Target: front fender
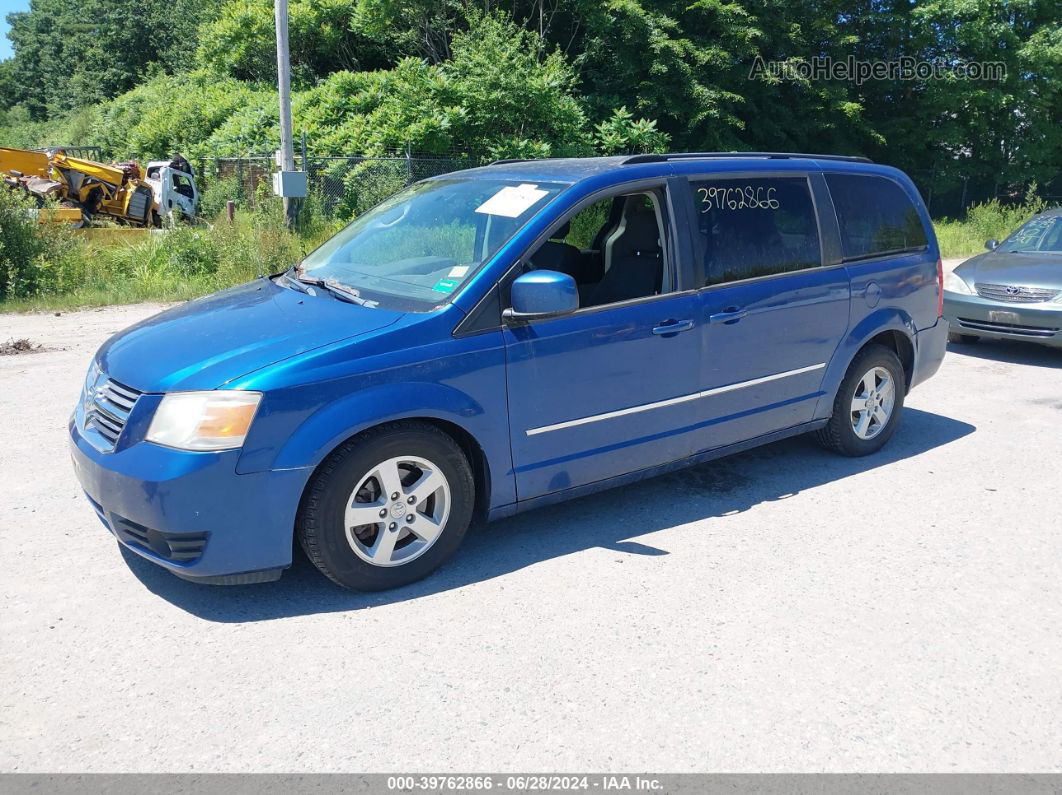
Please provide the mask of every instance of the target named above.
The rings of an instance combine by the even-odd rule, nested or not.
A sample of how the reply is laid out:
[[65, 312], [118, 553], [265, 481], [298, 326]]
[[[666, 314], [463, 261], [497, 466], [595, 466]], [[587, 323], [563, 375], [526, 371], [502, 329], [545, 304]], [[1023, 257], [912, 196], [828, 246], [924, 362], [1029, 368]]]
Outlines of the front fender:
[[471, 433], [465, 425], [467, 419], [484, 414], [484, 408], [467, 395], [444, 384], [414, 383], [386, 384], [364, 389], [323, 407], [305, 420], [278, 451], [272, 469], [283, 469], [318, 465], [325, 456], [348, 438], [371, 427], [393, 421], [418, 417], [444, 420], [456, 424]]
[[490, 490], [492, 506], [515, 502], [515, 496], [505, 406], [485, 407], [468, 394], [446, 384], [423, 382], [401, 382], [368, 387], [325, 405], [305, 419], [279, 448], [270, 468], [276, 470], [317, 466], [326, 456], [347, 439], [369, 428], [389, 422], [410, 419], [440, 420], [458, 426], [476, 441], [486, 456], [491, 483]]
[[883, 307], [870, 313], [852, 328], [835, 352], [828, 366], [822, 382], [823, 395], [819, 400], [816, 410], [815, 417], [819, 419], [830, 416], [836, 393], [851, 363], [857, 354], [869, 340], [885, 331], [896, 331], [905, 335], [912, 345], [917, 332], [913, 319], [906, 311], [893, 307]]

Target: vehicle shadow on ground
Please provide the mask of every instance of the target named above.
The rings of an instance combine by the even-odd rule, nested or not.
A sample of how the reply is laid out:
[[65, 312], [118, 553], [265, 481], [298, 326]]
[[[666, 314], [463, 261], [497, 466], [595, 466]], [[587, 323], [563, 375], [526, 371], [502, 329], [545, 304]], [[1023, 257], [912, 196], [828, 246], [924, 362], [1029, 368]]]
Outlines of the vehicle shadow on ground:
[[1062, 368], [1062, 348], [1053, 348], [1041, 344], [983, 339], [973, 343], [948, 343], [948, 354], [956, 354], [996, 362], [1052, 368]]
[[396, 590], [375, 594], [352, 593], [339, 588], [318, 573], [299, 550], [293, 565], [278, 582], [238, 587], [203, 586], [185, 582], [123, 548], [123, 555], [132, 572], [149, 590], [194, 615], [215, 622], [248, 622], [335, 611], [348, 611], [401, 602], [501, 576], [545, 560], [600, 547], [631, 555], [667, 555], [667, 550], [630, 539], [670, 528], [673, 533], [653, 540], [663, 547], [677, 539], [686, 523], [743, 512], [765, 502], [783, 499], [832, 481], [885, 466], [947, 444], [974, 432], [972, 425], [936, 414], [907, 408], [896, 434], [882, 452], [865, 458], [845, 458], [822, 451], [807, 437], [794, 438], [625, 487], [545, 508], [471, 530], [452, 561], [426, 580]]

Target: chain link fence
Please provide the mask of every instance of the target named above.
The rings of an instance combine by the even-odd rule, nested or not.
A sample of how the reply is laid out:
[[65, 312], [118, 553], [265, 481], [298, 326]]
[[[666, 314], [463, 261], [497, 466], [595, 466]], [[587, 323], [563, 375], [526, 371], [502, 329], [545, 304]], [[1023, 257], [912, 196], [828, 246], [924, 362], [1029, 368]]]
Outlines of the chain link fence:
[[[343, 219], [354, 217], [396, 192], [422, 179], [485, 164], [488, 158], [467, 153], [439, 156], [417, 156], [402, 153], [389, 156], [306, 157], [296, 156], [296, 167], [307, 172], [308, 186], [307, 203], [326, 218]], [[273, 199], [271, 177], [277, 169], [272, 156], [234, 158], [201, 158], [193, 163], [202, 199], [202, 212], [207, 215], [219, 212], [229, 199], [239, 206], [252, 208], [260, 201]]]

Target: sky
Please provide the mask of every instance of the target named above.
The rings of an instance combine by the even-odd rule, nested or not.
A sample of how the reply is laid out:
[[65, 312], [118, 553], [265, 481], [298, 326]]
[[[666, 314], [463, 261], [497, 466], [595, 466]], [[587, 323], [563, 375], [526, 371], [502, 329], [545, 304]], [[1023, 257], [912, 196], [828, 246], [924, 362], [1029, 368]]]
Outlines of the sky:
[[29, 10], [30, 0], [0, 0], [0, 60], [11, 57], [12, 53], [11, 44], [6, 35], [9, 27], [6, 21], [6, 14], [17, 11], [24, 11]]

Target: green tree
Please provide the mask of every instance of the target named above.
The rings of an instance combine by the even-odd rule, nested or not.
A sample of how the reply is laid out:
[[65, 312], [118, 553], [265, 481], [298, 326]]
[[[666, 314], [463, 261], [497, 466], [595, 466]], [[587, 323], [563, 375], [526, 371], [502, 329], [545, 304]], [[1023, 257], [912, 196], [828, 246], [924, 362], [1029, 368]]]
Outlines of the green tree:
[[[229, 78], [220, 78], [210, 73], [201, 71], [180, 76], [160, 75], [100, 107], [94, 123], [95, 139], [108, 156], [117, 158], [132, 157], [152, 158], [167, 157], [178, 151], [192, 159], [213, 154], [209, 142], [217, 130], [250, 107], [277, 106], [276, 92]], [[228, 154], [243, 155], [262, 152], [258, 140], [242, 141], [236, 137]]]
[[595, 147], [601, 154], [626, 154], [666, 151], [670, 136], [657, 130], [655, 121], [644, 119], [636, 119], [624, 106], [615, 110], [610, 118], [598, 124], [595, 129], [594, 138]]
[[1003, 185], [1030, 180], [1048, 181], [1057, 177], [1062, 159], [1062, 131], [1058, 130], [1062, 112], [1062, 29], [1056, 0], [987, 0], [974, 4], [951, 0], [930, 0], [913, 11], [926, 45], [925, 56], [949, 62], [958, 60], [1002, 63], [1006, 69], [1005, 79], [974, 80], [957, 77], [927, 81], [915, 121], [928, 122], [933, 135], [932, 159], [927, 165], [940, 172], [961, 174], [980, 183], [977, 199], [994, 195]]
[[[1016, 196], [1034, 179], [1058, 194], [1062, 146], [1062, 29], [1054, 0], [505, 0], [292, 0], [290, 12], [296, 130], [308, 132], [311, 148], [322, 154], [390, 151], [410, 145], [421, 151], [473, 150], [480, 153], [530, 156], [657, 149], [766, 149], [866, 154], [909, 170], [923, 188], [939, 192], [967, 183], [971, 202], [1007, 191]], [[30, 12], [11, 15], [15, 58], [0, 65], [0, 139], [5, 143], [100, 143], [114, 156], [265, 153], [276, 146], [274, 29], [271, 0], [225, 0], [214, 9], [195, 0], [86, 0], [73, 6], [54, 0], [32, 0]], [[1003, 62], [1007, 75], [998, 81], [959, 78], [848, 80], [749, 74], [754, 63], [850, 57], [863, 61]]]
[[396, 57], [412, 55], [424, 58], [433, 64], [440, 64], [451, 57], [451, 39], [456, 32], [467, 29], [469, 18], [475, 18], [484, 9], [489, 13], [493, 3], [489, 0], [481, 7], [461, 0], [353, 0], [357, 9], [353, 25], [356, 30], [374, 38], [389, 42]]
[[[540, 58], [537, 37], [498, 14], [475, 18], [469, 30], [453, 35], [450, 59], [438, 66], [410, 56], [400, 61], [393, 69], [368, 72], [338, 72], [293, 97], [294, 127], [307, 133], [312, 149], [321, 154], [376, 154], [413, 147], [418, 152], [474, 151], [487, 156], [547, 156], [590, 152], [588, 122], [575, 88], [577, 73], [557, 51]], [[237, 110], [217, 128], [205, 147], [221, 154], [269, 151], [277, 145], [275, 96], [262, 96]]]
[[0, 61], [0, 114], [4, 113], [18, 102], [21, 96], [21, 93], [16, 84], [14, 69], [14, 62], [11, 58]]
[[[847, 86], [851, 97], [865, 109], [863, 115], [876, 134], [864, 153], [908, 170], [927, 194], [952, 191], [951, 211], [960, 212], [959, 199], [964, 193], [968, 203], [997, 195], [1009, 184], [1017, 188], [1032, 181], [1048, 182], [1058, 177], [1062, 155], [1062, 137], [1056, 121], [1062, 116], [1062, 28], [1058, 24], [1057, 0], [986, 0], [974, 4], [965, 0], [848, 0], [843, 21], [852, 56], [863, 61], [891, 61], [902, 58], [949, 67], [938, 76], [927, 79], [888, 78], [868, 81], [859, 86]], [[1001, 64], [1006, 72], [1002, 79], [969, 79], [949, 68], [971, 62]]]
[[[294, 0], [289, 5], [289, 38], [293, 79], [297, 85], [310, 85], [317, 79], [337, 71], [386, 68], [396, 63], [398, 51], [388, 42], [385, 31], [378, 36], [367, 35], [359, 25], [357, 0]], [[216, 16], [204, 23], [199, 31], [198, 60], [200, 64], [221, 74], [244, 80], [274, 83], [276, 79], [276, 42], [272, 0], [227, 0], [217, 11]]]
[[11, 70], [16, 88], [16, 100], [25, 105], [34, 119], [98, 103], [134, 87], [155, 68], [173, 72], [191, 67], [198, 21], [207, 6], [194, 0], [84, 0], [74, 4], [57, 0], [32, 0], [29, 11], [9, 14], [10, 36], [15, 53]]

